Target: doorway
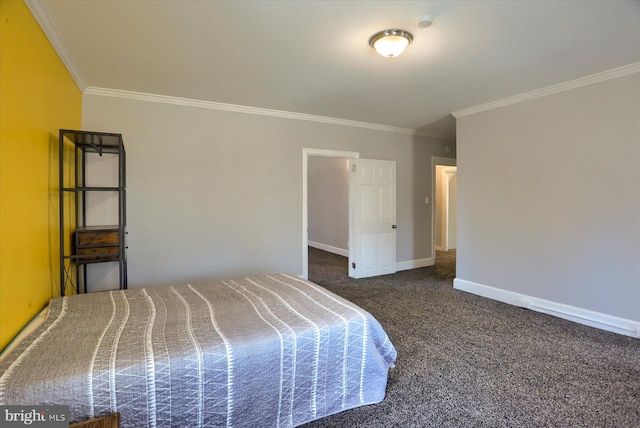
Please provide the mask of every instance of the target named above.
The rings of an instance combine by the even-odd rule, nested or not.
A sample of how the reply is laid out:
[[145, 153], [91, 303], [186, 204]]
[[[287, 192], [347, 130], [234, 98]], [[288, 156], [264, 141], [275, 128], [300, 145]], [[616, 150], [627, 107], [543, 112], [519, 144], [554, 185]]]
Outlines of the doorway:
[[308, 279], [309, 263], [308, 257], [309, 235], [309, 158], [318, 157], [347, 159], [349, 163], [348, 246], [348, 268], [350, 277], [361, 278], [386, 274], [396, 272], [396, 161], [360, 159], [358, 152], [352, 152], [312, 149], [303, 149], [303, 197], [302, 246], [303, 277]]
[[[313, 149], [303, 148], [303, 205], [302, 209], [303, 213], [302, 226], [302, 265], [303, 278], [308, 279], [309, 263], [308, 257], [309, 253], [309, 189], [308, 185], [309, 181], [309, 159], [312, 157], [342, 159], [355, 159], [359, 158], [359, 153], [355, 152], [331, 150]], [[351, 213], [351, 208], [349, 203], [349, 220]]]
[[325, 265], [331, 266], [331, 272], [348, 277], [349, 235], [350, 221], [349, 217], [350, 159], [340, 158], [311, 156], [308, 160], [308, 215], [309, 279], [313, 281], [324, 271]]
[[457, 225], [457, 162], [455, 158], [435, 157], [432, 157], [431, 172], [432, 170], [432, 210], [431, 233], [432, 241], [431, 246], [432, 254], [438, 263], [438, 259], [455, 262], [456, 253]]
[[435, 201], [435, 246], [436, 250], [447, 251], [456, 249], [457, 225], [457, 167], [453, 166], [436, 165], [435, 186], [436, 186]]

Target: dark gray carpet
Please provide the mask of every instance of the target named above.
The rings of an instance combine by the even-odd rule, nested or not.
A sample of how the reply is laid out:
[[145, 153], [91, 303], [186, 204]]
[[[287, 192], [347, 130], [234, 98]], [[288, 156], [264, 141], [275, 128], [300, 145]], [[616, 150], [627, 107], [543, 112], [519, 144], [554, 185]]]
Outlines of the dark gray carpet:
[[381, 323], [399, 352], [396, 367], [390, 371], [386, 398], [382, 403], [347, 411], [304, 425], [305, 428], [330, 427], [603, 427], [640, 427], [640, 340], [599, 330], [554, 317], [501, 303], [453, 289], [452, 280], [455, 274], [455, 259], [452, 254], [438, 253], [436, 266], [412, 270], [376, 278], [356, 280], [347, 277], [347, 258], [310, 248], [309, 279], [369, 310]]

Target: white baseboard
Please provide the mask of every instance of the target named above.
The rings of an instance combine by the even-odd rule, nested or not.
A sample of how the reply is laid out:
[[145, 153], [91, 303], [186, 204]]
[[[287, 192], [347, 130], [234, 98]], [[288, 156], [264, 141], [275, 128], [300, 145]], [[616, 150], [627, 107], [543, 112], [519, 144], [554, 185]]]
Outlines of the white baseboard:
[[308, 241], [308, 246], [309, 246], [325, 251], [347, 257], [349, 256], [348, 251], [347, 249], [343, 249], [332, 246], [325, 244], [320, 243], [313, 241]]
[[396, 262], [396, 271], [400, 271], [407, 270], [424, 267], [433, 266], [435, 263], [435, 257], [430, 257], [432, 258], [427, 258], [407, 261], [401, 262]]
[[582, 324], [608, 331], [632, 337], [640, 338], [640, 322], [613, 316], [577, 307], [538, 298], [456, 278], [454, 282], [454, 288], [484, 297], [558, 317]]

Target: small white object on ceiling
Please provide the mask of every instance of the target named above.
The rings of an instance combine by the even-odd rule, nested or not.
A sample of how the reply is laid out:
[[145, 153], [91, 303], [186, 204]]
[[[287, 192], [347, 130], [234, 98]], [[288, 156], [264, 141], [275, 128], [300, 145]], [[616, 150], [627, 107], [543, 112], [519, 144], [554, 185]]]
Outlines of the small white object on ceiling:
[[433, 18], [429, 15], [423, 15], [423, 16], [419, 18], [417, 25], [420, 28], [426, 28], [432, 25], [433, 21]]

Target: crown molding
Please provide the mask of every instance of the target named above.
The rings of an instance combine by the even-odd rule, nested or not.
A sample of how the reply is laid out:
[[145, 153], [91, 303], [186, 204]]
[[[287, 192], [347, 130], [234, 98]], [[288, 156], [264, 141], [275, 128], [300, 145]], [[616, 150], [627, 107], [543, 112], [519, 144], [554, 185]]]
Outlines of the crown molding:
[[617, 78], [622, 77], [640, 72], [640, 61], [620, 67], [580, 78], [559, 84], [554, 85], [506, 98], [480, 105], [452, 112], [453, 117], [458, 118], [526, 101], [553, 94]]
[[27, 6], [45, 34], [74, 81], [79, 90], [82, 92], [86, 89], [86, 85], [80, 74], [76, 68], [70, 56], [65, 49], [57, 31], [43, 5], [41, 0], [24, 0]]
[[435, 132], [427, 131], [414, 130], [413, 134], [412, 135], [432, 138], [447, 141], [454, 142], [456, 141], [456, 137], [440, 134]]
[[419, 132], [413, 129], [396, 127], [365, 122], [322, 116], [262, 108], [223, 103], [186, 98], [113, 89], [88, 86], [84, 91], [84, 95], [90, 95], [126, 99], [191, 107], [259, 115], [323, 123], [368, 129], [399, 134], [424, 136], [443, 139], [449, 139], [440, 135], [424, 132]]

